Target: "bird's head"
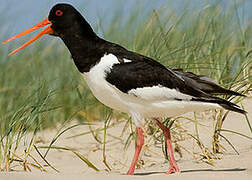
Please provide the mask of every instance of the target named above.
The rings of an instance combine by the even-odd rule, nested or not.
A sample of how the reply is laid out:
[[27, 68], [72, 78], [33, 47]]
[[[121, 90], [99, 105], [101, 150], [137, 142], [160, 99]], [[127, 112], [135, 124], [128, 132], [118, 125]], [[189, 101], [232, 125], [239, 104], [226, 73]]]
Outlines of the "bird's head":
[[17, 49], [11, 52], [9, 55], [12, 55], [29, 45], [45, 34], [62, 37], [63, 36], [67, 34], [66, 32], [74, 33], [78, 30], [79, 31], [85, 31], [91, 33], [93, 33], [92, 29], [82, 16], [72, 5], [68, 4], [56, 4], [50, 11], [48, 18], [47, 18], [38, 24], [10, 38], [2, 43], [3, 44], [25, 35], [36, 30], [41, 28], [47, 26], [47, 27], [33, 38]]
[[83, 17], [81, 15], [72, 5], [68, 4], [57, 4], [51, 9], [48, 17], [48, 21], [51, 23], [50, 27], [53, 31], [51, 35], [61, 36], [60, 35], [61, 33], [70, 29], [71, 29], [77, 25], [77, 26], [83, 21]]

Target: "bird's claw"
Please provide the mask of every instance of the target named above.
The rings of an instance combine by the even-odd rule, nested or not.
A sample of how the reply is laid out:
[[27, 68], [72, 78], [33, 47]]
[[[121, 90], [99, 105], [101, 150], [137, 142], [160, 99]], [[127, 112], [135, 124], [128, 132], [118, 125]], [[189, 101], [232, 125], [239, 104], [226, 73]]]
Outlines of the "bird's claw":
[[166, 174], [170, 174], [178, 172], [180, 172], [179, 168], [178, 168], [177, 164], [173, 164], [169, 167], [171, 168], [166, 172]]

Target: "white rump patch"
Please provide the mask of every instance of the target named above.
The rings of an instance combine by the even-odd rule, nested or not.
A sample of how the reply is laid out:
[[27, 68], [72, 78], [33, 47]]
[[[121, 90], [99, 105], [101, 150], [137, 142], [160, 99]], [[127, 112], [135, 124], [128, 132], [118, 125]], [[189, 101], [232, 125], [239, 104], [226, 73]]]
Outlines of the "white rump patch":
[[158, 85], [159, 86], [148, 87], [132, 89], [133, 90], [128, 91], [128, 93], [143, 99], [145, 100], [158, 101], [172, 100], [176, 99], [187, 100], [191, 100], [192, 98], [192, 96], [184, 94], [175, 89], [172, 89]]

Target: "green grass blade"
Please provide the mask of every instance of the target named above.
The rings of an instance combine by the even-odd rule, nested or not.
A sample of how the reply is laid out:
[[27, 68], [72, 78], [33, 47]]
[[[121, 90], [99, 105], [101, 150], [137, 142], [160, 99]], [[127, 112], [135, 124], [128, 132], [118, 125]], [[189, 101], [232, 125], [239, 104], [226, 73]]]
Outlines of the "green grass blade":
[[71, 151], [77, 156], [91, 168], [95, 170], [96, 171], [100, 171], [97, 167], [92, 164], [89, 160], [82, 155], [75, 151]]
[[[245, 118], [250, 129], [251, 134], [252, 132], [252, 127], [248, 118], [248, 114], [245, 114]], [[244, 110], [244, 106], [242, 102], [241, 105], [243, 110]]]
[[239, 135], [240, 136], [244, 137], [248, 139], [252, 140], [252, 137], [250, 137], [241, 133], [235, 131], [224, 129], [220, 129], [219, 131], [227, 132]]
[[78, 157], [89, 167], [95, 170], [96, 171], [100, 171], [97, 167], [86, 158], [82, 155], [74, 150], [70, 148], [63, 147], [57, 146], [40, 146], [36, 148], [49, 149], [47, 148], [61, 150], [70, 151], [76, 155]]
[[232, 148], [237, 154], [238, 156], [239, 154], [239, 153], [231, 142], [224, 136], [222, 134], [218, 133], [222, 138], [226, 140], [226, 141]]

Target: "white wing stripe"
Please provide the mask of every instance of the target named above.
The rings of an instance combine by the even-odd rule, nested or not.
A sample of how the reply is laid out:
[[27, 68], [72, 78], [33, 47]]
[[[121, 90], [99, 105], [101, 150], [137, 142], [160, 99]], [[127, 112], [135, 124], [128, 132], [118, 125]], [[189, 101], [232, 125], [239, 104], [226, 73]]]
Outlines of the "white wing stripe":
[[175, 89], [172, 89], [159, 85], [157, 86], [148, 87], [140, 88], [133, 89], [129, 91], [128, 92], [128, 93], [143, 99], [148, 100], [152, 100], [156, 101], [163, 100], [172, 100], [176, 99], [187, 100], [191, 100], [192, 98], [192, 96], [184, 94], [180, 92]]
[[125, 64], [126, 63], [132, 62], [133, 61], [125, 58], [123, 58]]

